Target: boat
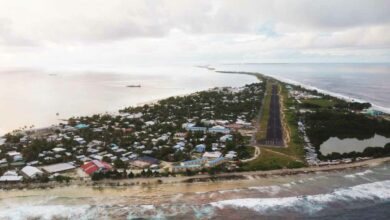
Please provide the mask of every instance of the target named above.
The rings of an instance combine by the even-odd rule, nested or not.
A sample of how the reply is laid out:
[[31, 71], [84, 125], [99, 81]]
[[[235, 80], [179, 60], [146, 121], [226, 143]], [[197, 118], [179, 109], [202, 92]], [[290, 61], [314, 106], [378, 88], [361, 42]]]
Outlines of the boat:
[[140, 88], [142, 86], [140, 85], [128, 85], [125, 87], [136, 88]]

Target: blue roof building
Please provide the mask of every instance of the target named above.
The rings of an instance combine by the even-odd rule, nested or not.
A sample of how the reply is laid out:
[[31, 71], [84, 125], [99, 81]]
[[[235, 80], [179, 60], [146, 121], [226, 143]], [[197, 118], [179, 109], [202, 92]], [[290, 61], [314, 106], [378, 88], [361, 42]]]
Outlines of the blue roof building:
[[77, 124], [75, 127], [75, 128], [80, 129], [90, 128], [89, 127], [89, 125], [85, 124], [84, 124], [80, 123], [82, 124]]
[[200, 144], [195, 147], [195, 151], [199, 153], [203, 153], [205, 151], [206, 147], [204, 144]]

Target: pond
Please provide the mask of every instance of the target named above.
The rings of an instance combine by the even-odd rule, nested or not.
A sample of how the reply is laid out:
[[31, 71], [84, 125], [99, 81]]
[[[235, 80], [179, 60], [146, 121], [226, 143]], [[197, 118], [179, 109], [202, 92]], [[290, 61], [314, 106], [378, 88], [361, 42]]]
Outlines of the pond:
[[372, 138], [361, 140], [356, 139], [358, 138], [350, 138], [340, 139], [336, 137], [331, 137], [320, 146], [320, 150], [323, 155], [325, 155], [329, 154], [333, 152], [344, 153], [355, 151], [358, 152], [362, 152], [365, 148], [370, 147], [384, 147], [386, 143], [390, 143], [390, 138], [387, 138], [383, 136], [375, 134]]

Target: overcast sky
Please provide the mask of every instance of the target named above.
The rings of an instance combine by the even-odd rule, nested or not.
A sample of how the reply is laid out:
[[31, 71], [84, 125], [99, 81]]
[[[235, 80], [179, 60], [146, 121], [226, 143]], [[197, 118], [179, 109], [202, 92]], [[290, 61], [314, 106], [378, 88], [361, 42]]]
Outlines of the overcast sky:
[[390, 62], [390, 0], [385, 0], [258, 0], [248, 1], [238, 0], [226, 1], [196, 0], [192, 1], [178, 0], [161, 1], [155, 0], [132, 1], [128, 0], [36, 0], [32, 1], [12, 0], [0, 0], [0, 67], [27, 67], [60, 68], [76, 67], [87, 68], [100, 68], [123, 67], [138, 64], [146, 65], [184, 63], [199, 64], [237, 62]]

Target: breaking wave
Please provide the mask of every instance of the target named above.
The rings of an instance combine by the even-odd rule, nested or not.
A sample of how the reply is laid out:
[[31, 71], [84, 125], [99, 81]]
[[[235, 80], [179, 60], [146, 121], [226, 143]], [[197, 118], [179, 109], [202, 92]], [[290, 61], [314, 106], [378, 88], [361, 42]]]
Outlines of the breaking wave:
[[276, 214], [281, 211], [302, 213], [309, 214], [314, 214], [332, 206], [351, 208], [354, 204], [350, 201], [360, 201], [363, 205], [365, 200], [368, 203], [378, 203], [385, 202], [390, 200], [390, 180], [385, 181], [363, 184], [346, 188], [341, 188], [327, 194], [322, 194], [302, 196], [292, 197], [270, 198], [251, 198], [227, 200], [210, 203], [211, 205], [220, 209], [227, 208], [246, 208], [263, 214], [268, 213], [274, 213]]

